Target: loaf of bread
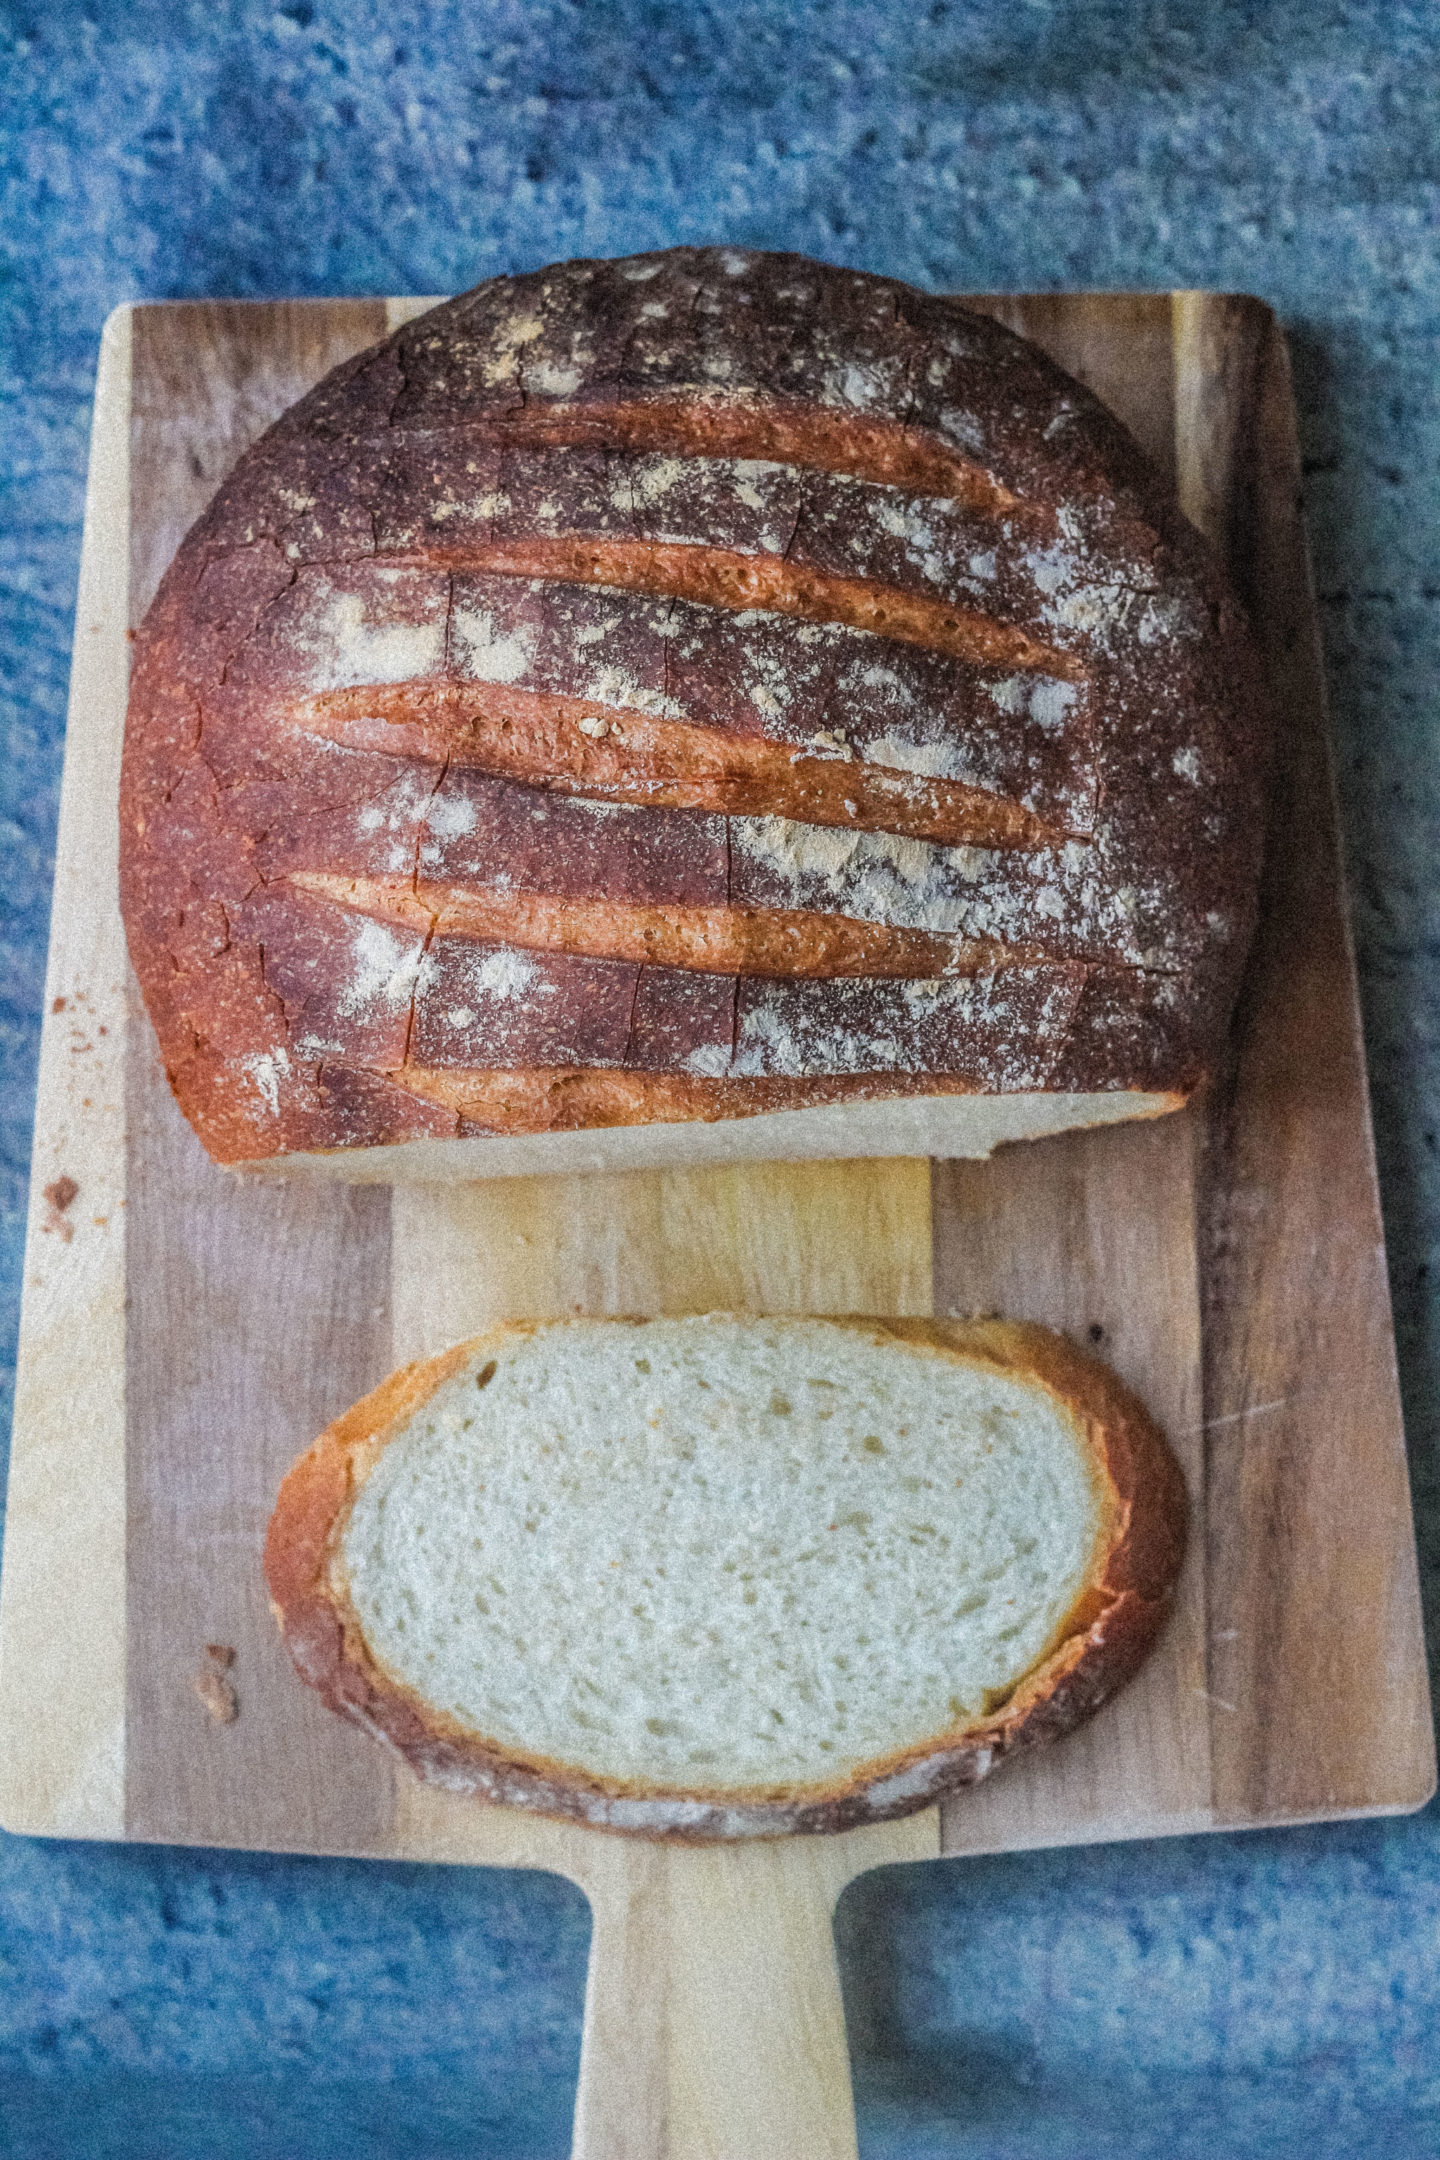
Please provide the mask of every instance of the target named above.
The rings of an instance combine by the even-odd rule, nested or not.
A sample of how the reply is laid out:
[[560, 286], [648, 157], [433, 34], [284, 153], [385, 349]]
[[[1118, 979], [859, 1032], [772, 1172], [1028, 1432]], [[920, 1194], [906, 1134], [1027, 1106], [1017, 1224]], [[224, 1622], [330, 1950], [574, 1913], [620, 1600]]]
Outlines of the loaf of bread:
[[494, 280], [420, 318], [330, 376], [250, 449], [183, 544], [138, 635], [122, 782], [122, 899], [132, 956], [176, 1095], [212, 1155], [225, 1162], [336, 1156], [344, 1174], [460, 1174], [666, 1158], [707, 1128], [715, 1153], [987, 1152], [998, 1138], [1171, 1108], [1193, 1088], [1222, 1036], [1255, 914], [1264, 755], [1247, 643], [1220, 569], [1125, 431], [1090, 394], [997, 323], [888, 280], [786, 256], [688, 249]]
[[293, 1662], [330, 1705], [393, 1746], [420, 1776], [457, 1791], [635, 1834], [708, 1841], [838, 1829], [908, 1813], [982, 1777], [1009, 1751], [1064, 1734], [1136, 1670], [1163, 1623], [1183, 1552], [1187, 1499], [1178, 1466], [1142, 1408], [1105, 1367], [1034, 1325], [710, 1317], [511, 1325], [400, 1371], [328, 1429], [285, 1479], [269, 1529], [265, 1572]]

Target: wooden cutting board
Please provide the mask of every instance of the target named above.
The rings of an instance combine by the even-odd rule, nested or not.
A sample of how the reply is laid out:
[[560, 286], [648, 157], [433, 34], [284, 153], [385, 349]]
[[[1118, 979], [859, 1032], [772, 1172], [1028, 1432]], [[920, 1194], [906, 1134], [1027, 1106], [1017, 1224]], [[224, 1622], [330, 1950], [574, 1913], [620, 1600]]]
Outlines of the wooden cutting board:
[[[1249, 299], [1180, 294], [979, 300], [1094, 386], [1176, 478], [1189, 515], [1228, 552], [1265, 650], [1282, 744], [1261, 931], [1223, 1074], [1179, 1117], [1012, 1148], [989, 1163], [829, 1162], [391, 1188], [247, 1181], [211, 1167], [172, 1105], [127, 973], [116, 903], [116, 793], [128, 641], [178, 540], [243, 447], [318, 376], [428, 303], [177, 304], [120, 310], [106, 327], [97, 392], [44, 1025], [0, 1625], [0, 1816], [12, 1831], [551, 1867], [583, 1885], [595, 1918], [575, 2148], [586, 2159], [839, 2160], [856, 2149], [828, 1911], [849, 1877], [884, 1861], [1414, 1809], [1431, 1795], [1435, 1771], [1390, 1314], [1284, 345], [1270, 312]], [[1158, 1413], [1189, 1473], [1195, 1529], [1177, 1616], [1141, 1679], [1079, 1734], [923, 1816], [837, 1839], [671, 1852], [464, 1801], [421, 1787], [298, 1685], [278, 1648], [259, 1573], [261, 1534], [280, 1474], [323, 1424], [391, 1367], [505, 1315], [717, 1308], [1009, 1315], [1047, 1321], [1100, 1348]], [[217, 1721], [196, 1690], [224, 1645], [239, 1716]]]

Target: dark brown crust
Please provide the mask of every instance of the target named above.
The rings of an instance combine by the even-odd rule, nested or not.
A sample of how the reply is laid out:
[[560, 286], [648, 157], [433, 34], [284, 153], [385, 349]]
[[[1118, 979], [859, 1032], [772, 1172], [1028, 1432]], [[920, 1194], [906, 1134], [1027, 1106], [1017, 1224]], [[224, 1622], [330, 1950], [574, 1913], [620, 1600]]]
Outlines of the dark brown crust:
[[852, 1319], [835, 1324], [1038, 1380], [1079, 1418], [1093, 1453], [1107, 1527], [1092, 1579], [1059, 1631], [1055, 1646], [983, 1723], [863, 1766], [834, 1784], [798, 1789], [738, 1789], [723, 1795], [592, 1777], [565, 1765], [500, 1749], [425, 1704], [375, 1665], [346, 1597], [333, 1585], [330, 1562], [353, 1495], [382, 1450], [453, 1371], [541, 1325], [517, 1322], [399, 1371], [333, 1424], [291, 1470], [280, 1489], [265, 1545], [265, 1571], [273, 1607], [296, 1668], [330, 1706], [395, 1748], [419, 1777], [453, 1790], [615, 1831], [688, 1842], [840, 1831], [913, 1812], [981, 1778], [1008, 1754], [1060, 1737], [1088, 1717], [1138, 1670], [1168, 1616], [1185, 1548], [1188, 1504], [1181, 1469], [1147, 1411], [1109, 1369], [1050, 1331], [1028, 1323]]
[[[949, 301], [793, 257], [684, 249], [492, 281], [421, 318], [325, 380], [247, 454], [183, 544], [138, 635], [121, 788], [121, 898], [131, 953], [175, 1093], [212, 1156], [229, 1162], [459, 1133], [458, 1118], [395, 1074], [566, 1068], [717, 1084], [715, 1115], [746, 1116], [769, 1083], [792, 1080], [808, 1100], [924, 1090], [1187, 1093], [1217, 1052], [1254, 920], [1265, 752], [1249, 647], [1221, 572], [1114, 418], [1031, 347]], [[503, 871], [518, 894], [641, 911], [731, 911], [718, 942], [742, 954], [729, 974], [618, 958], [616, 941], [560, 974], [529, 1016], [450, 993], [485, 956], [421, 932], [388, 969], [374, 930], [287, 882], [299, 875], [486, 887]], [[929, 937], [1035, 955], [1051, 986], [1003, 973], [983, 1013], [901, 1008], [893, 993]], [[756, 914], [854, 946], [853, 998], [790, 996], [743, 954]], [[872, 923], [873, 950], [839, 923]]]

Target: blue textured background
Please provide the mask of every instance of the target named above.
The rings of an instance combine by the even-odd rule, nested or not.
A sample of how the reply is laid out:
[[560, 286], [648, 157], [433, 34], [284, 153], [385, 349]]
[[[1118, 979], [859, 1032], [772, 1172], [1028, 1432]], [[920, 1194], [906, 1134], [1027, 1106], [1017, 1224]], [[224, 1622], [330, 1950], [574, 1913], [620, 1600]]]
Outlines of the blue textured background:
[[[0, 703], [3, 707], [0, 1065], [4, 1357], [12, 1358], [36, 1038], [91, 390], [101, 320], [130, 297], [443, 291], [559, 257], [711, 239], [794, 248], [946, 289], [1209, 286], [1253, 290], [1278, 305], [1293, 338], [1352, 876], [1429, 1616], [1440, 1594], [1435, 1308], [1440, 800], [1435, 684], [1440, 658], [1440, 6], [1288, 0], [1257, 6], [1069, 0], [917, 6], [910, 0], [665, 0], [295, 1], [285, 6], [0, 0], [0, 486]], [[932, 1866], [864, 1880], [840, 1916], [866, 2160], [983, 2155], [987, 2160], [1415, 2156], [1440, 2153], [1440, 1836], [1433, 1811], [1409, 1821]], [[547, 1877], [0, 1841], [0, 2146], [15, 2160], [327, 2160], [565, 2153], [589, 1920], [580, 1897]]]

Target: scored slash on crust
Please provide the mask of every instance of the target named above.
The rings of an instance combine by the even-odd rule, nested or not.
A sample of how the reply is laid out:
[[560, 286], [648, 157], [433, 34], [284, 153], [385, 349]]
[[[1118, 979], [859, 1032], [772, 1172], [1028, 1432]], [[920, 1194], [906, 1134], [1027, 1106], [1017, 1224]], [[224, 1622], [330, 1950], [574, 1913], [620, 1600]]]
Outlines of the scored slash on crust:
[[994, 792], [945, 778], [834, 755], [818, 756], [776, 741], [612, 705], [597, 715], [595, 699], [489, 684], [416, 680], [348, 687], [298, 697], [276, 715], [280, 723], [361, 749], [413, 755], [602, 800], [744, 815], [776, 816], [843, 829], [882, 831], [949, 844], [998, 849], [1035, 849], [1084, 836]]
[[854, 578], [797, 566], [779, 557], [691, 543], [601, 540], [565, 535], [452, 546], [433, 542], [421, 551], [387, 550], [386, 561], [399, 568], [431, 568], [596, 586], [739, 612], [757, 611], [797, 617], [806, 622], [842, 625], [961, 660], [1047, 674], [1069, 683], [1083, 680], [1087, 670], [1077, 655], [1046, 645], [1019, 628], [950, 601], [900, 590], [872, 578]]
[[426, 932], [493, 941], [522, 948], [574, 953], [726, 975], [918, 978], [981, 974], [1015, 966], [1065, 965], [1035, 947], [1012, 947], [993, 940], [940, 935], [808, 910], [637, 904], [540, 892], [449, 887], [422, 880], [345, 878], [324, 872], [294, 871], [288, 882], [354, 910]]
[[[912, 494], [956, 501], [975, 512], [996, 517], [1022, 508], [1048, 522], [1048, 505], [1025, 504], [981, 465], [902, 423], [823, 407], [801, 400], [739, 394], [726, 397], [702, 393], [683, 402], [656, 397], [630, 402], [594, 398], [578, 404], [532, 397], [523, 405], [487, 421], [494, 441], [507, 447], [572, 446], [636, 454], [669, 453], [680, 457], [774, 463], [902, 489]], [[470, 420], [465, 431], [473, 434], [487, 422]]]

